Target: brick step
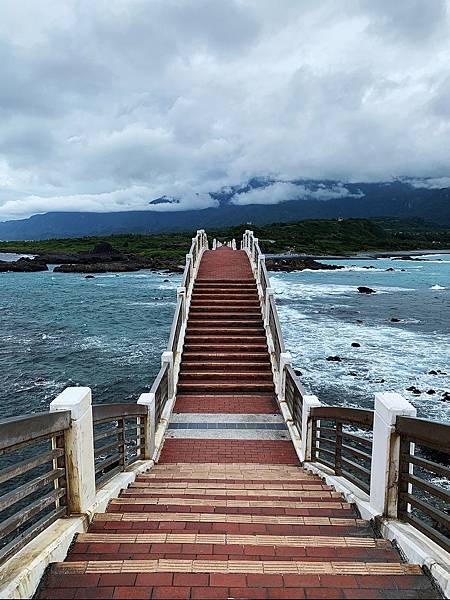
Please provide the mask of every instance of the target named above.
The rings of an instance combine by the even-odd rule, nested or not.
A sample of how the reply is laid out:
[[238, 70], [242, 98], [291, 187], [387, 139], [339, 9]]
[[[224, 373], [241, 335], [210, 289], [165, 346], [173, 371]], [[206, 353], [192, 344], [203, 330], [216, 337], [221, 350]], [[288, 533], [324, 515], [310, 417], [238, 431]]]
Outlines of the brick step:
[[230, 300], [226, 301], [218, 299], [211, 299], [205, 300], [201, 299], [197, 299], [193, 297], [190, 305], [191, 309], [194, 307], [208, 307], [220, 309], [224, 309], [228, 310], [231, 308], [236, 309], [241, 308], [256, 309], [260, 310], [260, 305], [259, 300], [238, 300], [240, 299]]
[[[304, 536], [309, 535], [320, 536], [373, 538], [374, 534], [372, 527], [368, 523], [364, 525], [345, 522], [338, 524], [301, 524], [263, 523], [209, 522], [205, 521], [185, 522], [173, 522], [169, 520], [131, 521], [133, 520], [122, 521], [118, 520], [120, 513], [103, 513], [109, 520], [98, 521], [94, 518], [89, 527], [89, 532], [115, 534], [123, 533], [132, 534], [161, 533], [169, 533], [236, 534], [281, 535]], [[142, 515], [145, 513], [127, 513], [129, 517]], [[167, 512], [167, 518], [172, 514]]]
[[240, 314], [257, 314], [261, 315], [261, 308], [259, 303], [219, 303], [208, 303], [204, 303], [199, 305], [196, 303], [191, 303], [190, 308], [190, 314], [204, 311], [207, 312], [216, 312], [220, 314], [237, 312]]
[[[119, 497], [111, 500], [109, 507], [116, 505], [130, 504], [139, 505], [184, 506], [183, 510], [194, 507], [206, 507], [205, 512], [211, 512], [211, 509], [221, 509], [214, 512], [221, 512], [226, 509], [233, 508], [244, 514], [252, 514], [251, 509], [282, 509], [303, 510], [307, 509], [345, 513], [349, 511], [354, 515], [354, 510], [351, 504], [344, 502], [342, 498], [322, 499], [314, 500], [310, 498], [302, 498], [296, 499], [291, 497], [276, 499], [267, 496], [260, 499], [253, 497], [246, 497], [242, 499], [206, 497], [202, 496], [197, 498], [182, 494], [156, 496], [149, 494], [141, 494], [135, 490], [130, 493], [121, 493]], [[282, 510], [278, 510], [279, 514], [287, 514]], [[333, 513], [328, 516], [337, 516]], [[254, 514], [260, 514], [258, 510]]]
[[273, 376], [271, 371], [267, 369], [266, 372], [257, 371], [233, 370], [224, 370], [220, 371], [206, 370], [184, 370], [183, 367], [180, 373], [179, 381], [185, 382], [190, 381], [201, 381], [205, 380], [213, 382], [218, 382], [227, 381], [231, 382], [241, 380], [251, 383], [262, 383], [267, 381], [273, 383]]
[[207, 396], [202, 394], [188, 395], [184, 395], [178, 394], [174, 410], [175, 413], [212, 414], [222, 413], [225, 414], [247, 414], [251, 413], [256, 414], [274, 414], [278, 412], [278, 407], [275, 399], [271, 398], [271, 394], [267, 394], [267, 399], [260, 394], [232, 395], [234, 394], [216, 394]]
[[229, 500], [237, 504], [246, 504], [249, 502], [261, 502], [268, 503], [273, 501], [277, 502], [294, 503], [298, 505], [305, 503], [315, 505], [320, 504], [329, 508], [329, 504], [342, 503], [343, 501], [341, 497], [326, 496], [327, 492], [317, 492], [310, 496], [304, 495], [306, 492], [297, 492], [292, 496], [283, 496], [269, 495], [259, 494], [248, 495], [236, 493], [234, 494], [209, 494], [195, 493], [195, 490], [180, 494], [177, 490], [170, 490], [154, 491], [143, 488], [133, 488], [121, 492], [120, 497], [124, 499], [133, 498], [140, 498], [157, 500], [168, 499], [171, 501], [175, 499], [182, 500], [185, 504], [192, 500], [203, 500], [215, 502], [218, 501], [224, 502]]
[[197, 290], [211, 290], [213, 291], [218, 290], [231, 291], [252, 290], [256, 290], [256, 284], [255, 280], [247, 282], [237, 283], [222, 283], [204, 282], [195, 280], [194, 289]]
[[384, 539], [362, 537], [298, 536], [280, 536], [229, 534], [161, 533], [135, 534], [119, 533], [121, 534], [81, 533], [77, 536], [77, 544], [85, 546], [93, 544], [113, 543], [118, 544], [163, 544], [167, 545], [180, 544], [212, 545], [231, 546], [237, 545], [246, 546], [257, 546], [299, 548], [339, 548], [351, 550], [356, 549], [386, 550], [392, 548], [391, 543]]
[[249, 301], [260, 301], [257, 293], [244, 292], [238, 293], [234, 293], [216, 292], [212, 293], [208, 292], [198, 291], [193, 293], [192, 298], [194, 300], [202, 300], [211, 301], [215, 300], [223, 302], [227, 302], [233, 300], [244, 302]]
[[256, 392], [265, 391], [273, 391], [274, 387], [273, 382], [261, 383], [240, 382], [232, 383], [221, 382], [220, 384], [213, 381], [202, 381], [201, 383], [191, 382], [180, 382], [178, 385], [178, 390], [183, 393], [197, 394], [200, 392], [218, 393], [228, 391], [233, 391], [237, 392], [241, 391], [246, 392], [252, 391]]
[[242, 321], [240, 322], [257, 321], [262, 322], [261, 311], [257, 309], [256, 311], [250, 312], [247, 310], [242, 310], [238, 312], [232, 312], [231, 310], [219, 312], [203, 308], [197, 309], [189, 309], [189, 322], [194, 323], [205, 320], [227, 321]]
[[[203, 329], [201, 330], [190, 330], [186, 333], [185, 342], [189, 342], [193, 341], [198, 343], [211, 344], [220, 347], [220, 344], [236, 344], [240, 351], [242, 347], [247, 347], [247, 345], [262, 344], [267, 348], [267, 341], [265, 336], [256, 330], [244, 330], [233, 329], [231, 332], [230, 329], [220, 330], [218, 334], [216, 329]], [[242, 335], [242, 330], [246, 333]]]
[[247, 372], [247, 371], [272, 373], [270, 364], [268, 360], [259, 362], [251, 361], [235, 362], [231, 360], [223, 361], [207, 361], [209, 362], [198, 360], [188, 360], [184, 359], [182, 362], [182, 371], [229, 371], [227, 370], [236, 371]]
[[238, 286], [245, 285], [255, 285], [255, 282], [253, 278], [243, 279], [209, 279], [201, 277], [197, 277], [195, 283], [201, 285], [232, 285]]
[[217, 336], [207, 335], [194, 335], [186, 334], [184, 347], [185, 351], [191, 349], [195, 350], [202, 349], [211, 352], [216, 350], [220, 352], [231, 349], [240, 353], [245, 352], [251, 353], [255, 351], [267, 351], [267, 344], [266, 339], [263, 335], [250, 337], [231, 334], [221, 336], [219, 340]]
[[[295, 492], [303, 494], [340, 494], [334, 491], [333, 487], [325, 484], [321, 480], [301, 479], [296, 482], [289, 480], [288, 484], [284, 478], [279, 480], [273, 479], [256, 480], [255, 482], [244, 479], [228, 479], [224, 478], [220, 479], [179, 477], [172, 478], [172, 472], [164, 478], [164, 473], [153, 472], [153, 468], [151, 473], [138, 475], [135, 481], [130, 485], [129, 489], [145, 485], [149, 490], [151, 487], [180, 490], [201, 489], [208, 493], [208, 489], [223, 493], [245, 492], [252, 493], [281, 492]], [[173, 473], [176, 475], [180, 473]]]
[[261, 486], [249, 489], [242, 487], [225, 485], [222, 487], [208, 487], [197, 483], [195, 486], [183, 487], [181, 485], [161, 484], [154, 484], [148, 481], [137, 481], [131, 483], [129, 488], [125, 489], [121, 492], [123, 496], [161, 496], [165, 495], [170, 497], [189, 496], [205, 498], [222, 499], [228, 499], [265, 500], [272, 498], [279, 500], [286, 500], [298, 502], [305, 501], [311, 502], [343, 501], [341, 494], [334, 491], [291, 489], [285, 489], [280, 486], [269, 489], [265, 489]]
[[[358, 561], [343, 564], [321, 561], [288, 561], [278, 560], [260, 564], [254, 566], [252, 571], [268, 578], [277, 576], [281, 579], [280, 574], [293, 575], [291, 574], [304, 575], [318, 574], [325, 575], [375, 575], [379, 576], [410, 575], [423, 575], [421, 568], [417, 565], [406, 564], [401, 562], [389, 563], [368, 564]], [[209, 574], [211, 567], [200, 560], [192, 563], [188, 561], [158, 561], [145, 560], [133, 562], [126, 560], [112, 564], [108, 561], [99, 560], [94, 563], [88, 562], [73, 565], [69, 563], [53, 563], [52, 570], [53, 574], [67, 575], [71, 573], [75, 575], [91, 574], [98, 575], [102, 573], [109, 574], [151, 573], [168, 572], [197, 574], [202, 573]], [[247, 567], [244, 560], [235, 561], [217, 561], [215, 572], [235, 574], [241, 573], [246, 575]], [[247, 575], [250, 579], [254, 575]]]
[[235, 327], [231, 324], [226, 327], [217, 327], [212, 324], [208, 327], [195, 325], [189, 325], [185, 336], [194, 336], [198, 338], [206, 338], [215, 337], [217, 341], [217, 336], [221, 336], [220, 341], [223, 339], [228, 339], [238, 336], [240, 337], [242, 341], [250, 341], [255, 342], [255, 339], [249, 340], [248, 338], [253, 338], [257, 337], [261, 339], [266, 340], [264, 329], [261, 327], [252, 326], [246, 327]]
[[250, 363], [256, 364], [263, 363], [271, 366], [267, 352], [255, 352], [251, 353], [237, 352], [219, 352], [213, 353], [207, 349], [202, 352], [183, 352], [182, 357], [182, 363], [185, 365], [195, 362], [199, 363], [206, 362], [212, 362], [216, 364], [223, 363], [233, 363], [237, 364]]
[[211, 332], [223, 333], [228, 334], [232, 330], [232, 332], [241, 332], [247, 335], [262, 335], [266, 332], [262, 326], [261, 318], [257, 317], [259, 319], [250, 321], [244, 320], [232, 320], [228, 321], [220, 320], [206, 320], [198, 318], [193, 319], [189, 318], [187, 330], [187, 333], [192, 333], [196, 332], [201, 333], [211, 334]]

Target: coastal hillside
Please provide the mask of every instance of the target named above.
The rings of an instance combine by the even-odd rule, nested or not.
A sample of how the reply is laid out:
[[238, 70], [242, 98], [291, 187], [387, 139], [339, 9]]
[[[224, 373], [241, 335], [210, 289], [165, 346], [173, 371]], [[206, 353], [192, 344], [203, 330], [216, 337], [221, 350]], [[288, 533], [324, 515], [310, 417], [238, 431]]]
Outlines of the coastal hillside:
[[175, 210], [174, 205], [184, 206], [181, 199], [164, 196], [148, 202], [149, 210], [98, 213], [94, 212], [52, 212], [34, 215], [28, 218], [0, 222], [0, 240], [31, 240], [69, 237], [100, 236], [116, 234], [195, 230], [199, 228], [211, 229], [247, 223], [263, 225], [275, 222], [293, 222], [306, 219], [365, 218], [391, 217], [402, 218], [422, 218], [434, 223], [450, 226], [450, 187], [425, 187], [436, 185], [425, 180], [420, 182], [396, 181], [377, 183], [346, 183], [330, 181], [303, 181], [280, 182], [264, 178], [255, 178], [243, 186], [234, 186], [208, 194], [208, 207], [195, 210]]
[[[288, 223], [273, 223], [269, 225], [253, 226], [254, 233], [259, 239], [262, 250], [267, 254], [290, 253], [346, 255], [358, 252], [371, 251], [402, 251], [424, 249], [450, 249], [450, 227], [443, 227], [418, 219], [379, 218], [381, 219], [335, 219], [307, 220]], [[125, 254], [131, 254], [147, 258], [178, 259], [183, 258], [189, 245], [193, 232], [145, 235], [132, 234], [26, 241], [8, 241], [0, 242], [0, 251], [49, 255], [81, 253], [91, 253], [100, 244], [106, 242], [119, 252]], [[246, 223], [237, 226], [217, 229], [208, 229], [209, 239], [229, 240], [233, 238], [240, 239], [244, 230], [250, 228]]]

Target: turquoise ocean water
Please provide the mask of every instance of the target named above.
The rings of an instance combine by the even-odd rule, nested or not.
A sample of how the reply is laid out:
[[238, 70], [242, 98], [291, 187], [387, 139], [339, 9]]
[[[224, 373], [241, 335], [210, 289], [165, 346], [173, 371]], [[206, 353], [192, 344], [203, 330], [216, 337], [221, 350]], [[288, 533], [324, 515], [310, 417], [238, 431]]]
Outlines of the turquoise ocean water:
[[[450, 390], [450, 255], [429, 257], [429, 262], [377, 260], [367, 261], [333, 261], [346, 266], [344, 271], [271, 273], [272, 286], [276, 289], [278, 306], [287, 348], [292, 353], [295, 367], [301, 371], [301, 382], [324, 402], [353, 406], [372, 406], [375, 391], [399, 391], [414, 403], [422, 416], [450, 421], [450, 403], [442, 400], [443, 393]], [[40, 273], [28, 274], [12, 273], [0, 274], [0, 404], [2, 417], [46, 410], [51, 400], [67, 385], [91, 386], [95, 403], [135, 401], [141, 393], [148, 390], [159, 368], [161, 352], [167, 343], [180, 276], [142, 271], [137, 273], [105, 274], [88, 280], [79, 274]], [[376, 289], [377, 294], [361, 295], [355, 289], [362, 284]], [[405, 389], [414, 385], [424, 393], [417, 397]], [[342, 356], [342, 362], [328, 362], [326, 356]], [[448, 375], [429, 375], [429, 370], [439, 370]], [[352, 342], [360, 342], [361, 348], [352, 348]], [[391, 318], [401, 319], [399, 323], [390, 323]]]

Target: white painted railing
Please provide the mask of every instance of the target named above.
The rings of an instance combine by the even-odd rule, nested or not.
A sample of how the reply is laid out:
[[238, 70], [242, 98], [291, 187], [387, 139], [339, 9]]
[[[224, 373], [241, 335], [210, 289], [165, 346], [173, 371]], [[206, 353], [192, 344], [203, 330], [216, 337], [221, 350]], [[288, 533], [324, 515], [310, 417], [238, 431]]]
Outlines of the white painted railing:
[[142, 394], [137, 403], [147, 405], [149, 413], [149, 420], [154, 421], [155, 435], [155, 460], [158, 455], [173, 406], [177, 387], [182, 352], [189, 313], [190, 302], [193, 288], [203, 253], [208, 249], [208, 239], [204, 230], [198, 230], [196, 235], [192, 240], [191, 247], [187, 255], [181, 284], [177, 289], [177, 301], [176, 308], [172, 323], [167, 349], [161, 355], [161, 368], [149, 393]]
[[[363, 518], [376, 519], [384, 536], [390, 539], [395, 538], [407, 557], [428, 567], [444, 592], [450, 590], [450, 574], [445, 568], [450, 564], [448, 528], [449, 518], [438, 503], [449, 500], [450, 471], [448, 467], [414, 455], [414, 447], [421, 443], [424, 449], [434, 449], [446, 456], [450, 455], [450, 426], [429, 421], [429, 428], [436, 433], [434, 443], [426, 435], [406, 436], [407, 427], [422, 431], [427, 428], [416, 418], [416, 409], [398, 393], [376, 393], [374, 410], [362, 410], [322, 405], [318, 398], [305, 392], [293, 370], [291, 355], [286, 350], [275, 304], [274, 291], [271, 287], [265, 263], [265, 258], [252, 231], [246, 230], [240, 246], [247, 253], [256, 280], [271, 361], [277, 399], [298, 455], [305, 467], [324, 477], [358, 507]], [[442, 475], [440, 484], [430, 484], [427, 477], [420, 479], [412, 475], [413, 463], [430, 473]], [[428, 507], [420, 497], [420, 491], [426, 491], [435, 503]], [[413, 509], [423, 510], [420, 516], [410, 516]], [[411, 480], [416, 486], [416, 491], [412, 493]], [[447, 534], [442, 532], [442, 527], [447, 528]], [[431, 518], [431, 525], [425, 520]]]

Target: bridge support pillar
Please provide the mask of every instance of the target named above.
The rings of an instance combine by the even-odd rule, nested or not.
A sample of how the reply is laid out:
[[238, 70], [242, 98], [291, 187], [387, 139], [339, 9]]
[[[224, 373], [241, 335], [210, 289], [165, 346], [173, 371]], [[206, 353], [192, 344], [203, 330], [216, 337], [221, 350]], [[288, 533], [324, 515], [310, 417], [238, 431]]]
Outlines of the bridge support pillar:
[[174, 391], [174, 357], [173, 352], [169, 351], [163, 351], [161, 358], [161, 366], [168, 365], [168, 396], [170, 400], [173, 397]]
[[397, 508], [400, 452], [400, 436], [396, 434], [395, 425], [397, 416], [416, 417], [416, 409], [398, 393], [376, 393], [375, 402], [370, 490], [370, 506], [379, 514], [393, 518], [397, 518]]
[[94, 504], [96, 493], [92, 406], [91, 389], [86, 387], [68, 387], [50, 403], [50, 412], [65, 411], [71, 411], [71, 425], [65, 436], [67, 475], [68, 479], [67, 486], [67, 497], [69, 514], [80, 514], [88, 512]]
[[279, 398], [283, 401], [285, 398], [285, 367], [288, 365], [292, 365], [292, 355], [288, 352], [282, 352], [280, 355], [279, 378], [278, 385], [278, 392]]
[[265, 299], [264, 321], [264, 322], [267, 326], [269, 322], [270, 302], [270, 297], [274, 297], [274, 293], [275, 293], [273, 288], [266, 288]]
[[141, 394], [137, 402], [138, 404], [146, 406], [147, 410], [147, 419], [145, 431], [145, 454], [143, 458], [150, 460], [152, 459], [155, 451], [155, 441], [156, 425], [155, 420], [156, 416], [155, 395], [154, 393], [145, 393]]
[[312, 452], [312, 428], [310, 414], [312, 408], [321, 406], [319, 399], [313, 395], [307, 395], [303, 397], [302, 412], [302, 418], [300, 436], [301, 437], [300, 444], [300, 459], [303, 461], [310, 461]]

